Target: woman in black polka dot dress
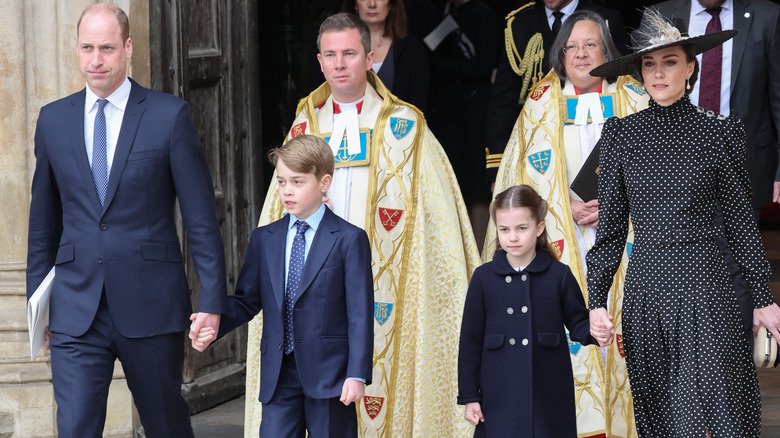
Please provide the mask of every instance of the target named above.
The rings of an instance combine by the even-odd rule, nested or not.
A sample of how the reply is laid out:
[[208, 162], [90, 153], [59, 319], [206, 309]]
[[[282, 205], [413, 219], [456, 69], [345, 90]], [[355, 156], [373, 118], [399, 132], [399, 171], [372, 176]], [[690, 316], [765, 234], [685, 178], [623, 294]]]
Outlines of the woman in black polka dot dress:
[[[599, 216], [596, 243], [587, 255], [591, 334], [603, 344], [611, 342], [612, 328], [606, 309], [607, 296], [624, 249], [630, 217], [635, 237], [626, 276], [623, 310], [623, 339], [638, 431], [641, 437], [760, 437], [760, 394], [749, 345], [745, 340], [735, 293], [715, 237], [724, 233], [734, 257], [752, 291], [756, 319], [779, 335], [780, 313], [767, 284], [771, 272], [752, 213], [749, 182], [745, 166], [745, 134], [741, 121], [693, 106], [686, 94], [698, 76], [695, 55], [720, 44], [737, 33], [729, 31], [692, 38], [685, 37], [657, 14], [642, 33], [647, 40], [637, 53], [603, 65], [590, 73], [597, 76], [613, 76], [639, 72], [652, 99], [648, 109], [622, 119], [612, 118], [605, 124], [600, 142]], [[713, 222], [718, 209], [723, 211], [724, 227], [716, 227]]]

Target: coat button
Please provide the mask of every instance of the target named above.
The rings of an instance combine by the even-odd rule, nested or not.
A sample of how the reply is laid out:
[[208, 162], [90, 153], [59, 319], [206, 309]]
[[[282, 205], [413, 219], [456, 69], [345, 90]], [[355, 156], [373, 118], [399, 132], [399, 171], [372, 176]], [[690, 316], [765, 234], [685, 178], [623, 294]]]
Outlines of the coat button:
[[521, 309], [522, 313], [527, 313], [528, 309], [527, 306], [523, 306]]
[[101, 257], [98, 258], [98, 263], [101, 264], [103, 263], [103, 258]]
[[279, 343], [278, 348], [280, 350], [282, 350], [283, 344], [281, 343]]
[[108, 229], [108, 225], [106, 224], [101, 224], [100, 226], [101, 230], [105, 231], [106, 230]]
[[529, 342], [528, 339], [524, 339], [523, 338], [522, 343], [525, 347], [526, 344], [527, 346]]
[[510, 338], [508, 341], [510, 345], [514, 345], [516, 344], [516, 340], [514, 338]]
[[521, 280], [524, 281], [528, 280], [527, 279], [527, 275], [525, 274], [524, 274], [521, 276]]
[[514, 313], [514, 309], [512, 307], [508, 307], [506, 311], [508, 313], [506, 314], [512, 315]]
[[505, 279], [506, 283], [511, 283], [512, 279], [511, 276], [506, 276]]

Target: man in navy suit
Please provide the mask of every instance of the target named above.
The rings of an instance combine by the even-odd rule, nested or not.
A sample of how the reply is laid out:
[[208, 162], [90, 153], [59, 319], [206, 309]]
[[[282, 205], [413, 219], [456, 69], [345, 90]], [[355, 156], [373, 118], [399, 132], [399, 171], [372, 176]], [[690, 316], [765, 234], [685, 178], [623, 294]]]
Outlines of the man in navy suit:
[[217, 218], [211, 175], [186, 103], [175, 97], [144, 88], [127, 78], [127, 62], [133, 51], [127, 16], [117, 6], [101, 3], [86, 8], [79, 21], [77, 54], [86, 89], [41, 108], [35, 134], [36, 167], [32, 185], [27, 268], [28, 299], [52, 266], [57, 266], [50, 302], [50, 341], [53, 387], [58, 408], [57, 419], [59, 437], [101, 437], [105, 420], [107, 395], [117, 357], [121, 362], [147, 437], [192, 437], [189, 408], [181, 395], [184, 334], [192, 308], [176, 227], [175, 206], [177, 199], [202, 288], [196, 324], [217, 328], [226, 298], [224, 251]]
[[[323, 196], [329, 189], [334, 169], [334, 156], [327, 142], [313, 135], [299, 135], [271, 152], [269, 157], [275, 166], [279, 196], [289, 214], [276, 221], [253, 231], [236, 287], [236, 293], [228, 299], [228, 310], [223, 316], [220, 336], [247, 322], [263, 309], [259, 400], [264, 406], [259, 436], [270, 438], [304, 438], [307, 429], [311, 438], [357, 437], [357, 415], [355, 405], [364, 395], [364, 385], [371, 382], [373, 351], [373, 276], [371, 266], [371, 250], [366, 232], [339, 217], [322, 203]], [[196, 348], [213, 340], [214, 331], [192, 327], [190, 334]]]

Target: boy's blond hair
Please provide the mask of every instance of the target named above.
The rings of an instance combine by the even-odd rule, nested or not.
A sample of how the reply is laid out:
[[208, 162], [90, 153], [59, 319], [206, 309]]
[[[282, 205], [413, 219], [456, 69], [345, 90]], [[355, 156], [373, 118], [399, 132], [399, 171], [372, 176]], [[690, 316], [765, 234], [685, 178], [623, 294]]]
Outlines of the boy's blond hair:
[[268, 154], [268, 160], [276, 166], [278, 161], [282, 160], [286, 166], [294, 172], [314, 174], [318, 179], [326, 175], [333, 175], [334, 171], [334, 158], [332, 150], [327, 142], [321, 138], [313, 135], [300, 135], [291, 139], [279, 148], [272, 149]]

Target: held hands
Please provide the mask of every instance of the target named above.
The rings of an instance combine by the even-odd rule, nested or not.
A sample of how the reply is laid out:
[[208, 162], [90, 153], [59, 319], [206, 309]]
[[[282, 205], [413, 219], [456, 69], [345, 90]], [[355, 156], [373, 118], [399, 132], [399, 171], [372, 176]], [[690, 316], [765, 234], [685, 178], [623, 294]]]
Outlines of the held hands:
[[481, 410], [481, 406], [479, 402], [470, 402], [465, 405], [465, 409], [464, 418], [471, 424], [476, 426], [479, 422], [484, 422], [484, 418], [483, 414]]
[[603, 347], [610, 345], [613, 340], [613, 336], [615, 332], [613, 323], [612, 322], [613, 317], [607, 313], [606, 308], [598, 308], [589, 311], [590, 326], [590, 334], [598, 341], [600, 346]]
[[365, 385], [363, 382], [353, 379], [347, 378], [344, 383], [342, 388], [342, 392], [341, 396], [339, 400], [346, 406], [354, 402], [358, 401], [364, 397], [365, 389]]
[[198, 332], [190, 331], [190, 338], [194, 332], [196, 334], [196, 338], [192, 340], [192, 344], [195, 349], [201, 352], [204, 351], [207, 346], [216, 339], [216, 332], [213, 328], [207, 327], [202, 327]]
[[769, 331], [777, 342], [780, 343], [780, 308], [777, 303], [761, 308], [754, 309], [753, 318], [753, 332], [755, 336], [759, 328], [763, 326]]
[[773, 202], [778, 203], [780, 203], [780, 181], [776, 181], [774, 182], [773, 193]]
[[218, 332], [221, 315], [208, 313], [198, 312], [200, 313], [193, 313], [190, 318], [192, 322], [190, 329], [189, 337], [192, 343], [192, 347], [202, 353], [216, 338]]
[[570, 201], [572, 213], [575, 222], [579, 225], [587, 225], [595, 228], [597, 226], [599, 217], [598, 208], [598, 199], [593, 199], [593, 200], [586, 202], [575, 200]]

